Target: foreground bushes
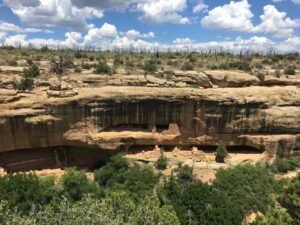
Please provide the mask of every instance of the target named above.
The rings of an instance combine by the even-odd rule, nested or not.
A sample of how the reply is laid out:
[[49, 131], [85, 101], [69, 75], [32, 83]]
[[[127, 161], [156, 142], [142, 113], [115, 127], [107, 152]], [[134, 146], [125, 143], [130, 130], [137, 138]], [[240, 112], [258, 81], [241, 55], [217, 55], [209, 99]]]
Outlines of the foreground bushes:
[[[9, 174], [0, 178], [0, 201], [6, 201], [9, 208], [12, 209], [16, 208], [19, 212], [26, 213], [32, 212], [36, 210], [41, 204], [45, 204], [49, 203], [49, 198], [48, 200], [47, 195], [43, 190], [45, 187], [41, 181], [36, 175], [30, 174], [25, 174], [19, 173], [21, 174]], [[49, 183], [48, 185], [53, 185]]]
[[247, 214], [254, 211], [258, 210], [266, 213], [267, 207], [274, 204], [272, 196], [276, 189], [276, 182], [268, 171], [260, 166], [246, 165], [242, 165], [228, 169], [222, 169], [218, 170], [214, 183], [210, 186], [194, 179], [189, 168], [185, 166], [181, 167], [177, 173], [177, 176], [173, 176], [166, 182], [161, 191], [160, 197], [162, 202], [166, 204], [170, 204], [174, 207], [181, 224], [190, 224], [190, 220], [194, 224], [218, 224], [222, 225], [241, 224]]
[[43, 225], [54, 225], [58, 224], [69, 225], [98, 224], [105, 224], [116, 225], [125, 224], [130, 225], [149, 224], [178, 225], [180, 224], [176, 215], [176, 214], [172, 208], [167, 206], [161, 206], [157, 198], [153, 197], [145, 197], [141, 203], [137, 205], [133, 202], [126, 193], [121, 192], [119, 193], [113, 193], [109, 196], [100, 200], [89, 197], [91, 196], [86, 196], [81, 200], [71, 205], [68, 200], [64, 199], [60, 202], [56, 210], [50, 207], [44, 209], [35, 214], [30, 214], [29, 216], [25, 216], [13, 211], [9, 211], [5, 202], [0, 202], [0, 223], [4, 225], [28, 225], [36, 224]]
[[[300, 176], [292, 182], [284, 181], [285, 188], [281, 188], [278, 182], [274, 180], [268, 170], [260, 166], [246, 164], [226, 169], [218, 169], [215, 181], [210, 185], [193, 178], [193, 168], [186, 165], [179, 164], [170, 177], [164, 177], [160, 174], [153, 171], [150, 166], [130, 163], [121, 155], [116, 155], [103, 167], [95, 172], [95, 181], [90, 181], [86, 176], [85, 172], [72, 168], [66, 169], [65, 174], [59, 179], [49, 176], [40, 178], [32, 174], [11, 174], [0, 177], [0, 224], [29, 224], [61, 224], [65, 225], [98, 224], [135, 224], [151, 224], [171, 225], [175, 224], [232, 225], [242, 224], [246, 216], [253, 212], [262, 212], [262, 216], [254, 223], [258, 225], [277, 224], [284, 225], [297, 224], [299, 220]], [[282, 210], [276, 203], [277, 195], [279, 202], [287, 211]], [[266, 223], [270, 220], [275, 223]]]
[[286, 173], [286, 172], [294, 170], [300, 168], [300, 155], [295, 155], [285, 158], [277, 158], [274, 163], [270, 166], [271, 171], [274, 173]]
[[279, 197], [279, 201], [283, 207], [285, 207], [294, 220], [295, 225], [296, 224], [300, 224], [300, 174], [298, 174], [298, 176], [291, 181], [291, 182], [286, 185], [285, 185], [283, 194]]

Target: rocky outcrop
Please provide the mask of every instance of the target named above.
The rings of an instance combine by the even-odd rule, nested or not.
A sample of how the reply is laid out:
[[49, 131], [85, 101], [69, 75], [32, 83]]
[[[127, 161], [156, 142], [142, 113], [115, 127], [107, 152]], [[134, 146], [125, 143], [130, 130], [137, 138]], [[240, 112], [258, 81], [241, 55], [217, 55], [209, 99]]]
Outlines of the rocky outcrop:
[[279, 86], [296, 85], [300, 85], [300, 78], [296, 76], [283, 77], [267, 76], [266, 76], [263, 82], [264, 85], [268, 86], [281, 85]]
[[217, 85], [219, 87], [243, 87], [259, 85], [260, 84], [260, 80], [258, 78], [247, 73], [236, 71], [231, 71], [223, 70], [217, 71], [219, 70], [216, 70], [212, 71], [205, 71], [204, 73], [209, 77], [213, 84]]
[[178, 70], [174, 71], [175, 78], [174, 76], [174, 78], [176, 82], [180, 82], [185, 83], [191, 85], [196, 85], [200, 87], [209, 88], [213, 86], [212, 82], [206, 74], [197, 72], [195, 71], [181, 71]]
[[214, 149], [220, 142], [240, 151], [249, 150], [259, 152], [267, 152], [269, 156], [293, 154], [300, 151], [300, 92], [298, 75], [279, 78], [268, 76], [262, 81], [250, 74], [234, 71], [160, 71], [154, 74], [144, 74], [142, 70], [130, 75], [127, 70], [113, 75], [94, 74], [90, 71], [84, 71], [80, 74], [70, 72], [59, 79], [53, 75], [45, 73], [34, 80], [35, 88], [30, 91], [21, 92], [13, 89], [13, 82], [21, 78], [21, 70], [5, 67], [0, 76], [0, 166], [12, 171], [31, 169], [33, 164], [35, 169], [79, 165], [93, 165], [100, 160], [107, 159], [109, 155], [118, 151], [141, 151], [147, 149], [153, 149], [155, 145], [163, 146], [167, 149], [199, 149], [207, 148]]
[[65, 98], [48, 98], [45, 90], [37, 89], [30, 94], [22, 95], [10, 92], [0, 92], [0, 98], [5, 99], [14, 97], [16, 101], [2, 101], [0, 109], [0, 153], [25, 149], [37, 149], [61, 146], [73, 146], [85, 148], [94, 148], [100, 151], [108, 151], [112, 152], [150, 145], [183, 146], [215, 146], [219, 143], [223, 143], [229, 146], [246, 146], [254, 148], [260, 151], [268, 151], [273, 154], [289, 154], [300, 150], [300, 89], [294, 86], [280, 87], [213, 88], [209, 89], [176, 88], [124, 87], [114, 87], [110, 86], [99, 88], [78, 88], [78, 95]]

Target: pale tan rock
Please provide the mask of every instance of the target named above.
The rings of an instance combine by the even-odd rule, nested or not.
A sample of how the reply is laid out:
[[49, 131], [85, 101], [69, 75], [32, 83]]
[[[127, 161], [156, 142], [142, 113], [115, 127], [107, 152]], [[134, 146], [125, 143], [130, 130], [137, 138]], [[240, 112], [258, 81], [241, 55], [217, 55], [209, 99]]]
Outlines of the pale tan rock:
[[59, 91], [61, 87], [61, 80], [57, 77], [53, 77], [49, 79], [50, 88], [48, 89], [55, 91]]
[[212, 71], [206, 71], [204, 72], [210, 79], [213, 84], [218, 86], [219, 87], [243, 87], [259, 85], [260, 84], [260, 80], [258, 78], [247, 73], [236, 71], [218, 70], [214, 70]]
[[180, 149], [176, 146], [173, 150], [174, 153], [176, 153], [180, 151]]
[[167, 80], [155, 77], [156, 76], [151, 75], [147, 75], [146, 78], [147, 82], [159, 85], [163, 85], [166, 84]]
[[272, 76], [266, 76], [263, 82], [264, 85], [271, 85], [269, 86], [280, 85], [284, 86], [293, 85], [300, 85], [300, 76], [291, 76], [287, 78], [285, 77], [280, 77], [280, 78]]
[[179, 82], [175, 84], [176, 87], [181, 88], [187, 87], [187, 83], [183, 82]]
[[0, 76], [0, 88], [10, 89], [14, 89], [15, 83], [15, 78], [11, 76], [2, 76], [4, 75]]
[[192, 150], [192, 154], [198, 154], [198, 150], [199, 151], [197, 147], [193, 147]]
[[[90, 147], [95, 148], [102, 152], [115, 152], [141, 146], [192, 146], [209, 145], [213, 146], [221, 142], [228, 146], [246, 146], [258, 151], [270, 153], [270, 157], [277, 154], [281, 155], [292, 154], [299, 151], [300, 141], [300, 89], [295, 86], [285, 86], [263, 87], [257, 86], [238, 88], [195, 89], [191, 88], [175, 88], [125, 87], [108, 86], [100, 87], [77, 88], [75, 94], [72, 90], [64, 92], [39, 89], [35, 89], [29, 93], [19, 93], [10, 90], [0, 89], [0, 98], [18, 97], [18, 101], [0, 102], [0, 152], [6, 152], [27, 149], [37, 149], [50, 148], [58, 146], [79, 146], [84, 149]], [[178, 132], [165, 132], [173, 122], [178, 125]], [[153, 133], [148, 127], [157, 126], [157, 132]], [[44, 119], [43, 115], [50, 116]]]
[[48, 97], [57, 98], [68, 98], [73, 97], [79, 94], [77, 93], [79, 92], [72, 90], [62, 90], [58, 91], [48, 90], [47, 93]]
[[211, 88], [212, 86], [213, 85], [208, 77], [205, 73], [193, 71], [187, 71], [175, 70], [174, 73], [175, 76], [174, 79], [175, 82], [181, 82], [186, 83], [192, 85], [198, 85], [201, 87], [207, 88]]

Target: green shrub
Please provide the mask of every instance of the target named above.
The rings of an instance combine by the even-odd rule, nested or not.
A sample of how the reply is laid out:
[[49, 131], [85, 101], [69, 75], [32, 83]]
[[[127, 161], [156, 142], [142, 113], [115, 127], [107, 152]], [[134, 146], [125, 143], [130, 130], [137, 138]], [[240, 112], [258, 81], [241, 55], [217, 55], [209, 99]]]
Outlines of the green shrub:
[[285, 56], [287, 60], [288, 60], [292, 61], [297, 60], [298, 56], [299, 58], [299, 53], [297, 52], [293, 53], [289, 53], [285, 55], [287, 56]]
[[56, 74], [60, 76], [64, 73], [68, 71], [68, 69], [74, 68], [74, 61], [72, 57], [68, 55], [64, 54], [59, 54], [56, 58], [52, 58], [51, 61], [51, 71]]
[[263, 69], [263, 65], [260, 63], [256, 63], [255, 66], [256, 69], [261, 69], [259, 70]]
[[262, 64], [271, 65], [273, 63], [268, 59], [263, 59], [262, 62]]
[[282, 195], [280, 195], [279, 200], [280, 204], [285, 208], [286, 208], [289, 214], [290, 214], [294, 221], [294, 224], [300, 224], [300, 174], [298, 174], [298, 176], [291, 181], [284, 187], [284, 191]]
[[194, 54], [189, 54], [187, 58], [188, 58], [190, 63], [195, 63], [197, 60], [197, 56]]
[[9, 210], [5, 202], [0, 202], [0, 223], [4, 225], [30, 225], [34, 224], [43, 225], [54, 225], [58, 224], [63, 225], [67, 225], [104, 224], [118, 225], [122, 224], [130, 225], [148, 224], [169, 225], [178, 225], [180, 224], [174, 210], [168, 206], [161, 206], [157, 198], [153, 197], [144, 196], [140, 204], [135, 204], [126, 193], [122, 192], [113, 193], [102, 200], [95, 199], [90, 196], [84, 196], [80, 201], [73, 203], [65, 199], [58, 203], [57, 204], [57, 208], [48, 207], [36, 213], [31, 214], [25, 217], [13, 210]]
[[114, 59], [113, 63], [114, 67], [115, 65], [116, 67], [124, 64], [124, 62], [121, 58], [120, 56], [116, 56]]
[[192, 70], [194, 69], [194, 67], [191, 63], [187, 62], [185, 62], [183, 66], [180, 68], [185, 71]]
[[96, 187], [91, 183], [89, 181], [84, 171], [79, 171], [74, 168], [67, 168], [61, 179], [62, 192], [62, 196], [63, 195], [69, 199], [69, 200], [76, 201], [80, 200], [83, 196], [85, 194], [89, 193], [96, 192]]
[[76, 51], [74, 55], [74, 56], [76, 59], [80, 59], [83, 58], [83, 55], [81, 51]]
[[16, 84], [16, 88], [19, 90], [23, 91], [28, 90], [32, 90], [33, 88], [33, 84], [34, 84], [32, 79], [30, 78], [25, 78], [23, 77], [20, 81], [20, 82]]
[[94, 61], [95, 59], [95, 57], [94, 56], [90, 56], [89, 59], [90, 61]]
[[220, 68], [216, 65], [210, 65], [208, 68], [211, 70], [216, 70]]
[[251, 71], [251, 67], [249, 63], [247, 62], [242, 61], [242, 62], [240, 61], [236, 61], [238, 62], [233, 62], [229, 63], [229, 68], [236, 69], [247, 72], [250, 72]]
[[151, 60], [146, 61], [144, 65], [144, 71], [147, 73], [153, 73], [157, 71], [157, 65], [155, 60], [151, 59]]
[[176, 212], [181, 224], [185, 225], [192, 224], [203, 224], [208, 225], [212, 224], [217, 225], [224, 225], [241, 224], [244, 217], [243, 213], [240, 212], [239, 207], [236, 207], [234, 203], [230, 201], [230, 198], [226, 195], [213, 187], [193, 179], [192, 174], [192, 169], [186, 165], [180, 167], [176, 177], [172, 176], [164, 182], [162, 188], [158, 191], [160, 201], [166, 205], [172, 205]]
[[280, 60], [281, 59], [277, 56], [273, 56], [271, 59], [273, 63], [278, 63]]
[[161, 149], [160, 155], [158, 159], [155, 164], [156, 168], [159, 170], [164, 170], [167, 168], [168, 162], [166, 161], [168, 161], [166, 156], [165, 155], [163, 150]]
[[9, 60], [8, 64], [11, 66], [15, 66], [14, 67], [18, 66], [18, 62], [15, 60]]
[[39, 67], [35, 64], [31, 65], [28, 69], [24, 69], [24, 76], [28, 78], [34, 78], [38, 76], [39, 76], [40, 72], [40, 71]]
[[95, 177], [95, 180], [99, 185], [106, 186], [108, 185], [108, 183], [113, 176], [114, 175], [120, 174], [125, 172], [129, 167], [129, 164], [127, 160], [120, 154], [113, 156], [110, 160], [105, 166], [100, 169], [95, 171], [94, 173]]
[[94, 73], [99, 74], [110, 74], [112, 73], [112, 69], [104, 62], [99, 62], [95, 67]]
[[281, 71], [278, 69], [276, 69], [275, 71], [275, 75], [278, 79], [281, 75]]
[[172, 60], [168, 60], [167, 63], [167, 65], [171, 65], [169, 66], [173, 65], [173, 61]]
[[142, 166], [138, 164], [134, 164], [130, 167], [127, 160], [121, 155], [116, 155], [103, 167], [95, 172], [95, 180], [99, 185], [107, 188], [112, 191], [126, 191], [135, 201], [139, 201], [141, 197], [146, 195], [152, 193], [154, 186], [158, 183], [159, 179], [159, 175], [154, 174], [153, 170], [148, 166]]
[[219, 69], [226, 70], [230, 69], [229, 68], [229, 65], [225, 63], [221, 63], [223, 64], [220, 64]]
[[296, 73], [295, 68], [293, 66], [289, 66], [284, 70], [284, 74], [287, 75], [295, 75]]
[[193, 172], [193, 168], [187, 165], [182, 165], [180, 162], [178, 165], [178, 168], [175, 170], [177, 174], [177, 177], [180, 182], [188, 183], [193, 181], [194, 179]]
[[280, 208], [272, 208], [270, 207], [265, 215], [262, 215], [256, 218], [256, 220], [250, 225], [293, 225], [293, 221], [289, 214], [284, 210]]
[[29, 66], [31, 66], [33, 63], [32, 59], [27, 59], [26, 61]]
[[36, 175], [32, 174], [16, 173], [18, 174], [9, 174], [4, 176], [0, 176], [0, 201], [6, 201], [10, 209], [17, 208], [20, 212], [24, 213], [28, 213], [33, 210], [37, 208], [41, 203], [45, 201], [42, 188], [39, 179]]
[[84, 63], [81, 65], [82, 69], [89, 70], [91, 69], [91, 64], [87, 63]]
[[76, 67], [74, 71], [76, 73], [81, 73], [82, 72], [81, 68], [77, 67]]
[[270, 168], [273, 173], [285, 173], [289, 171], [292, 171], [296, 169], [300, 168], [300, 155], [294, 155], [286, 158], [276, 158], [276, 159], [272, 165], [271, 164]]
[[126, 69], [133, 69], [134, 67], [134, 63], [131, 61], [126, 61], [125, 66], [126, 64]]
[[268, 207], [274, 205], [274, 200], [272, 196], [273, 193], [279, 189], [278, 185], [268, 170], [260, 166], [256, 165], [245, 164], [243, 165], [239, 165], [231, 168], [225, 169], [219, 169], [216, 174], [216, 178], [213, 183], [213, 187], [215, 188], [224, 195], [228, 196], [233, 203], [239, 208], [240, 212], [246, 215], [253, 211], [259, 211], [263, 213], [267, 211]]
[[265, 80], [265, 74], [261, 72], [260, 71], [257, 75], [257, 78], [262, 82], [266, 81]]
[[225, 162], [225, 158], [226, 158], [228, 154], [227, 147], [225, 145], [221, 144], [217, 147], [216, 152], [216, 162], [223, 163]]
[[43, 56], [37, 55], [35, 57], [35, 61], [41, 61], [42, 57]]

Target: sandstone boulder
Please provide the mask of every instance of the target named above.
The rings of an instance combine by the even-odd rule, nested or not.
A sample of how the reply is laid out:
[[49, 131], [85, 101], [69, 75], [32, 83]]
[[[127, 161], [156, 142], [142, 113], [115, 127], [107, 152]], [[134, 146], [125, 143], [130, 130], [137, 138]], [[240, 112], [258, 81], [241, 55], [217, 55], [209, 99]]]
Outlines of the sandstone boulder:
[[192, 71], [187, 71], [175, 70], [174, 73], [175, 76], [174, 77], [175, 82], [183, 82], [188, 84], [191, 85], [195, 84], [201, 87], [208, 88], [212, 87], [212, 84], [210, 80], [206, 74], [200, 72]]
[[155, 77], [156, 76], [151, 75], [147, 75], [146, 78], [147, 82], [154, 84], [161, 85], [162, 85], [166, 84], [167, 80]]
[[2, 103], [6, 103], [16, 101], [20, 99], [20, 96], [17, 95], [17, 91], [16, 90], [0, 89], [0, 104]]
[[127, 86], [145, 86], [147, 83], [147, 78], [146, 80], [145, 75], [122, 75], [121, 79], [122, 83], [122, 85]]
[[263, 83], [265, 85], [271, 86], [276, 85], [286, 86], [289, 85], [300, 85], [300, 76], [291, 76], [287, 78], [285, 77], [280, 77], [280, 78], [273, 76], [266, 76]]
[[214, 71], [206, 71], [204, 72], [210, 79], [212, 83], [219, 86], [220, 87], [243, 87], [259, 85], [260, 84], [260, 80], [258, 78], [247, 73], [236, 71], [235, 71], [234, 71], [212, 70]]
[[2, 76], [4, 75], [0, 76], [0, 88], [9, 89], [14, 89], [15, 83], [15, 78], [12, 76]]
[[56, 77], [52, 77], [49, 81], [50, 86], [49, 89], [49, 90], [54, 91], [61, 91], [72, 90], [73, 88], [71, 84], [63, 80], [60, 80], [60, 79]]

